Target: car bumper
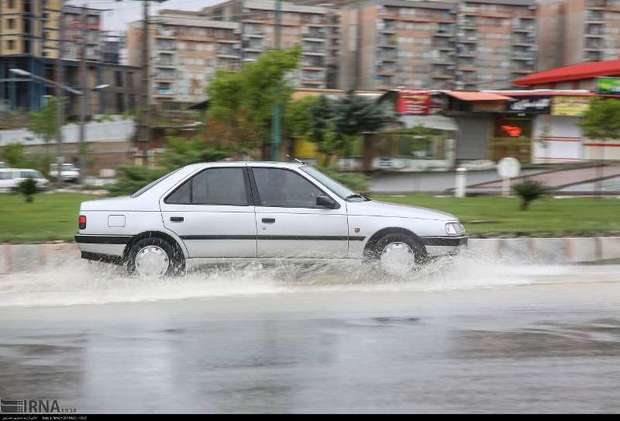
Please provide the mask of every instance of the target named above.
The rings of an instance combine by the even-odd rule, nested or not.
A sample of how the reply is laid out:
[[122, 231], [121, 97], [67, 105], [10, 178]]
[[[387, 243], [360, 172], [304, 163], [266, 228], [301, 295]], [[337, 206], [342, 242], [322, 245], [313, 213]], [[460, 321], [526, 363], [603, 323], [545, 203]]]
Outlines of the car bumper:
[[425, 237], [423, 239], [428, 255], [433, 257], [455, 255], [457, 254], [467, 247], [469, 238], [465, 236], [459, 237]]
[[[75, 240], [84, 258], [88, 259], [92, 255], [99, 255], [117, 257], [122, 257], [124, 253], [125, 248], [131, 237], [129, 236], [107, 236], [85, 235], [76, 235]], [[101, 259], [93, 259], [97, 261]]]

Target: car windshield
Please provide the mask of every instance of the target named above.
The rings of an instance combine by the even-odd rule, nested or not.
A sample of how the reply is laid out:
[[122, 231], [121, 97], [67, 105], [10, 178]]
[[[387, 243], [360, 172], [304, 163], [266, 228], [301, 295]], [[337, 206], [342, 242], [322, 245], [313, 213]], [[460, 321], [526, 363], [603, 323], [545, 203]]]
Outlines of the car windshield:
[[132, 198], [135, 198], [141, 195], [156, 185], [169, 177], [180, 170], [182, 168], [180, 168], [167, 174], [159, 178], [143, 187], [129, 196]]
[[39, 179], [43, 178], [42, 174], [38, 171], [34, 170], [24, 170], [26, 171], [21, 171], [21, 178], [32, 178]]
[[303, 165], [301, 169], [341, 198], [350, 201], [366, 201], [371, 200], [366, 197], [352, 190], [329, 177], [313, 167]]

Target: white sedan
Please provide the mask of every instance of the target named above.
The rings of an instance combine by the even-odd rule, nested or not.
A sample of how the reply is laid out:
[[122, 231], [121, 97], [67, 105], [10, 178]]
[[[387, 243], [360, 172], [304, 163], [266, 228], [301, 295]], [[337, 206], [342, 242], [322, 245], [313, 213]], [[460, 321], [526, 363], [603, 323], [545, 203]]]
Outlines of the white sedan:
[[412, 270], [435, 256], [452, 255], [468, 243], [463, 227], [455, 216], [434, 210], [374, 201], [352, 191], [312, 167], [299, 163], [261, 162], [219, 162], [188, 165], [168, 174], [129, 196], [83, 202], [80, 209], [78, 233], [75, 238], [84, 259], [124, 263], [129, 273], [151, 276], [171, 275], [184, 272], [188, 266], [255, 260], [274, 262], [286, 260], [308, 262], [326, 262], [342, 260], [377, 261], [388, 273]]

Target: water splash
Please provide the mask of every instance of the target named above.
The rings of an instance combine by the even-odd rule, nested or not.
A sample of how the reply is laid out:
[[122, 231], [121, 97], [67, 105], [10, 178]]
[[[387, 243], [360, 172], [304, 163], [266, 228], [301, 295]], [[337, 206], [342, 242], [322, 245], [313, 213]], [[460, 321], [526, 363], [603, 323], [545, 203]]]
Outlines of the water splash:
[[[243, 267], [233, 267], [196, 271], [178, 278], [148, 279], [126, 275], [123, 268], [110, 265], [88, 262], [78, 259], [66, 262], [61, 266], [42, 267], [34, 271], [0, 276], [0, 306], [60, 306], [189, 299], [291, 293], [309, 291], [435, 291], [480, 288], [497, 288], [566, 280], [575, 270], [575, 266], [545, 265], [532, 263], [526, 264], [522, 260], [487, 258], [465, 254], [458, 257], [435, 261], [419, 271], [403, 277], [387, 276], [371, 265], [362, 265], [358, 263], [303, 266], [287, 264], [270, 267], [253, 264]], [[600, 277], [592, 276], [593, 280], [600, 281]]]

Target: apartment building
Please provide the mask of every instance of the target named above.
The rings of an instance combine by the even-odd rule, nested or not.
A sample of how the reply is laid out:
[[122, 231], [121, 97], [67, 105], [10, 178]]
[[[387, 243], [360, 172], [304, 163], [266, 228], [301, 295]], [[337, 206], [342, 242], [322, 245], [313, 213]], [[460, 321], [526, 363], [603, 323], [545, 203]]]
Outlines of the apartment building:
[[[62, 57], [66, 60], [79, 60], [82, 35], [85, 37], [85, 56], [88, 61], [103, 61], [102, 50], [103, 37], [102, 30], [102, 11], [98, 9], [85, 8], [68, 5], [64, 5], [63, 9], [64, 27], [64, 40]], [[56, 53], [52, 56], [56, 59]], [[81, 23], [84, 18], [85, 24]], [[55, 42], [54, 47], [57, 47]]]
[[534, 0], [467, 0], [458, 3], [457, 46], [457, 80], [462, 84], [456, 88], [473, 89], [498, 89], [510, 87], [514, 79], [536, 71], [537, 45], [537, 8]]
[[[56, 79], [56, 63], [59, 51], [60, 17], [60, 0], [0, 0], [0, 111], [19, 110], [37, 110], [45, 102], [45, 95], [56, 95], [56, 89], [40, 80], [16, 76], [9, 69], [18, 68], [52, 81]], [[120, 113], [130, 110], [136, 91], [125, 87], [119, 92], [117, 80], [122, 79], [126, 85], [135, 86], [139, 84], [128, 81], [136, 77], [136, 69], [126, 66], [121, 66], [115, 58], [120, 50], [120, 43], [107, 46], [102, 29], [102, 10], [65, 5], [63, 8], [64, 40], [62, 49], [64, 84], [80, 90], [79, 81], [80, 40], [85, 35], [87, 68], [87, 79], [90, 90], [99, 85], [108, 85], [105, 90], [89, 92], [91, 103], [89, 113]], [[74, 118], [78, 112], [78, 102], [72, 96], [67, 103], [67, 118]]]
[[[241, 59], [239, 31], [238, 23], [212, 20], [207, 19], [196, 12], [189, 12], [173, 10], [162, 10], [159, 14], [151, 19], [150, 32], [151, 59], [150, 66], [152, 97], [156, 104], [165, 108], [171, 108], [179, 105], [199, 102], [205, 99], [205, 90], [208, 82], [219, 68], [238, 68]], [[127, 34], [128, 60], [130, 65], [142, 66], [142, 43], [143, 35], [142, 22], [133, 22]]]
[[378, 0], [361, 3], [344, 4], [341, 10], [341, 53], [343, 57], [340, 84], [345, 89], [385, 89], [397, 86], [402, 86], [419, 89], [492, 89], [509, 87], [511, 80], [535, 69], [536, 53], [536, 8], [534, 0], [502, 0], [428, 1]]
[[543, 35], [540, 39], [539, 66], [541, 70], [588, 61], [602, 61], [620, 58], [620, 0], [540, 0], [539, 11], [540, 31]]
[[[338, 70], [339, 24], [338, 13], [333, 9], [323, 7], [300, 5], [283, 1], [281, 11], [281, 47], [285, 49], [300, 44], [302, 51], [301, 66], [292, 79], [300, 88], [325, 88], [336, 83]], [[276, 3], [271, 0], [231, 0], [203, 9], [201, 13], [211, 19], [238, 23], [240, 32], [242, 61], [254, 61], [262, 52], [276, 47], [275, 14]]]

